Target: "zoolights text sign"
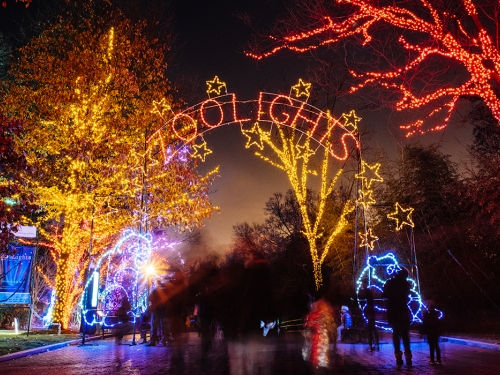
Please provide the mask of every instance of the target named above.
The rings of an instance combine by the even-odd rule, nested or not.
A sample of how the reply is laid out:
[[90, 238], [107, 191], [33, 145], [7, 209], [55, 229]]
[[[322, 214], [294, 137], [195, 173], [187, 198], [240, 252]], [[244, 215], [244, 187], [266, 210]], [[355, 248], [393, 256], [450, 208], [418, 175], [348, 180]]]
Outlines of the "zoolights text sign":
[[[311, 84], [300, 81], [291, 88], [289, 95], [260, 92], [256, 100], [243, 101], [237, 100], [236, 95], [227, 92], [226, 85], [216, 77], [211, 81], [207, 81], [208, 91], [208, 99], [180, 113], [174, 113], [164, 100], [154, 103], [153, 113], [159, 115], [163, 125], [148, 138], [148, 158], [159, 158], [162, 154], [164, 166], [176, 155], [182, 155], [182, 149], [190, 152], [192, 157], [205, 161], [206, 156], [212, 153], [204, 139], [204, 133], [215, 128], [232, 123], [239, 124], [243, 135], [247, 138], [245, 148], [253, 148], [256, 156], [286, 173], [297, 201], [304, 228], [303, 232], [308, 241], [317, 289], [322, 285], [321, 267], [338, 236], [348, 223], [347, 217], [355, 208], [354, 203], [349, 200], [342, 205], [342, 209], [334, 224], [330, 222], [326, 226], [327, 203], [343, 170], [344, 161], [359, 147], [357, 139], [357, 124], [360, 119], [353, 111], [342, 115], [339, 120], [306, 102], [310, 95]], [[319, 184], [317, 203], [317, 212], [311, 217], [308, 206], [308, 181], [312, 175]], [[336, 168], [332, 167], [334, 160], [340, 160]]]
[[[252, 143], [259, 144], [259, 139], [271, 131], [273, 126], [288, 127], [300, 132], [315, 141], [318, 146], [328, 144], [330, 155], [339, 160], [346, 160], [349, 155], [349, 150], [353, 146], [357, 147], [357, 123], [359, 119], [353, 111], [342, 116], [343, 122], [307, 103], [311, 84], [305, 83], [301, 80], [292, 88], [290, 95], [286, 95], [260, 92], [257, 100], [239, 101], [235, 94], [227, 93], [225, 84], [216, 77], [211, 81], [207, 81], [209, 99], [208, 99], [175, 115], [165, 100], [154, 103], [154, 111], [164, 118], [164, 125], [150, 136], [148, 140], [149, 144], [159, 141], [164, 154], [164, 160], [168, 161], [172, 155], [167, 154], [166, 145], [171, 143], [172, 138], [166, 139], [164, 134], [173, 134], [166, 128], [171, 128], [176, 139], [189, 143], [193, 142], [207, 131], [228, 124], [239, 123], [244, 134], [255, 139]], [[203, 140], [203, 145], [194, 146], [196, 155], [204, 160], [204, 155], [210, 153]], [[254, 124], [268, 124], [267, 130], [261, 127], [255, 128]], [[205, 153], [202, 157], [199, 153], [203, 147]], [[306, 102], [300, 99], [305, 96]], [[211, 93], [217, 96], [210, 97]], [[251, 128], [255, 130], [243, 130]]]

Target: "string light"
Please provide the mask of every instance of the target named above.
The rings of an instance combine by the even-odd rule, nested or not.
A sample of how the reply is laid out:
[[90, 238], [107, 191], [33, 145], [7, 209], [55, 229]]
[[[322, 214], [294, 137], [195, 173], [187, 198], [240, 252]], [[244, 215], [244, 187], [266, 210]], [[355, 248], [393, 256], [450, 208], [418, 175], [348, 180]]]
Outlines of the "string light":
[[[165, 118], [171, 120], [175, 115], [171, 108], [172, 99], [163, 95], [170, 90], [162, 69], [154, 69], [164, 64], [163, 50], [146, 39], [141, 25], [118, 20], [112, 28], [96, 34], [92, 8], [78, 23], [78, 27], [62, 17], [38, 38], [34, 38], [12, 66], [13, 79], [3, 104], [23, 120], [24, 135], [16, 140], [16, 146], [25, 151], [27, 162], [34, 172], [26, 175], [25, 183], [42, 204], [44, 225], [40, 227], [40, 236], [50, 242], [49, 253], [56, 266], [56, 277], [50, 277], [55, 291], [54, 321], [66, 329], [83, 293], [90, 261], [97, 259], [116, 242], [125, 227], [141, 224], [142, 228], [174, 227], [180, 231], [193, 229], [218, 208], [210, 203], [208, 190], [217, 170], [200, 177], [194, 167], [199, 161], [190, 157], [187, 148], [176, 148], [180, 143], [170, 127], [161, 129], [161, 137], [156, 137], [145, 145], [150, 132], [161, 127]], [[12, 82], [26, 82], [27, 73], [30, 80], [43, 83], [39, 85], [17, 85]], [[175, 148], [176, 154], [163, 164], [169, 147]], [[39, 111], [32, 112], [33, 104]], [[120, 199], [106, 198], [119, 195]], [[177, 118], [182, 123], [186, 118]]]
[[[357, 280], [356, 285], [356, 294], [358, 297], [358, 305], [366, 322], [369, 322], [365, 315], [365, 310], [367, 301], [360, 297], [360, 292], [363, 287], [363, 279], [368, 281], [366, 287], [372, 290], [376, 301], [375, 308], [378, 311], [384, 313], [387, 311], [383, 304], [382, 294], [385, 283], [396, 273], [401, 269], [401, 268], [394, 254], [388, 253], [379, 257], [375, 256], [367, 257], [366, 265]], [[411, 315], [411, 321], [421, 323], [422, 310], [425, 306], [420, 295], [417, 290], [417, 284], [410, 276], [406, 279], [410, 284], [410, 293], [407, 305]], [[387, 321], [384, 319], [375, 321], [377, 327], [385, 330], [392, 331]]]
[[49, 306], [48, 306], [46, 314], [42, 317], [43, 324], [45, 327], [49, 326], [52, 321], [53, 315], [53, 311], [55, 303], [55, 298], [56, 296], [55, 289], [52, 289], [50, 295], [50, 299]]
[[395, 211], [387, 215], [387, 217], [391, 219], [396, 221], [396, 230], [401, 230], [404, 225], [407, 225], [414, 228], [414, 224], [412, 220], [411, 216], [414, 210], [414, 209], [410, 207], [406, 209], [403, 209], [398, 202], [395, 205]]
[[211, 81], [206, 81], [208, 89], [207, 90], [207, 94], [214, 93], [218, 96], [221, 95], [222, 88], [223, 89], [227, 92], [226, 83], [219, 80], [218, 76], [215, 76], [213, 80]]
[[372, 197], [373, 191], [374, 190], [368, 190], [364, 188], [360, 190], [359, 191], [359, 196], [357, 202], [360, 206], [361, 204], [366, 211], [371, 205], [372, 205], [376, 203], [375, 199]]
[[295, 85], [290, 88], [295, 92], [295, 96], [296, 98], [300, 98], [301, 96], [305, 96], [307, 100], [310, 96], [310, 92], [312, 84], [310, 83], [306, 83], [301, 79], [299, 79], [299, 82]]
[[[316, 286], [318, 289], [322, 284], [321, 266], [332, 247], [334, 240], [347, 224], [347, 215], [353, 211], [355, 206], [350, 202], [346, 202], [342, 209], [342, 212], [336, 224], [328, 233], [324, 233], [322, 227], [327, 199], [331, 194], [336, 183], [341, 174], [342, 170], [338, 171], [332, 180], [328, 182], [330, 168], [330, 146], [327, 141], [324, 150], [320, 170], [321, 183], [318, 198], [318, 207], [314, 219], [309, 215], [307, 201], [307, 183], [309, 175], [316, 175], [309, 165], [315, 154], [310, 147], [311, 137], [305, 137], [305, 142], [298, 147], [295, 131], [287, 135], [282, 127], [277, 128], [278, 137], [274, 139], [270, 133], [259, 131], [260, 140], [275, 157], [275, 161], [258, 150], [255, 154], [272, 165], [286, 172], [297, 200], [304, 227], [303, 233], [308, 241], [313, 267]], [[317, 240], [324, 237], [325, 241], [320, 245]]]
[[[362, 206], [365, 213], [369, 208], [370, 206], [376, 203], [376, 202], [372, 195], [374, 190], [369, 189], [373, 182], [383, 182], [382, 178], [378, 173], [380, 166], [379, 162], [372, 166], [368, 165], [364, 160], [361, 160], [361, 172], [355, 175], [356, 178], [361, 180], [362, 184], [362, 188], [358, 192], [358, 198], [356, 202], [357, 204]], [[359, 247], [365, 247], [373, 251], [375, 242], [378, 241], [379, 238], [373, 234], [372, 228], [368, 228], [365, 221], [364, 233], [359, 233], [361, 240]], [[346, 124], [349, 124], [357, 129], [357, 122], [360, 120], [352, 110], [350, 113], [345, 115]]]
[[354, 110], [352, 110], [348, 113], [344, 113], [343, 112], [342, 117], [344, 120], [344, 126], [347, 128], [351, 128], [351, 132], [356, 133], [358, 132], [358, 127], [357, 125], [361, 118], [357, 116]]
[[[234, 94], [228, 94], [208, 99], [174, 115], [165, 101], [154, 102], [152, 112], [162, 116], [163, 125], [146, 140], [150, 149], [159, 143], [166, 165], [179, 150], [175, 150], [168, 154], [166, 145], [177, 140], [187, 144], [195, 141], [197, 137], [212, 129], [234, 123], [242, 127], [245, 122], [278, 124], [302, 132], [308, 137], [313, 139], [320, 145], [324, 145], [329, 141], [330, 155], [339, 160], [347, 160], [352, 146], [359, 147], [355, 129], [360, 118], [352, 111], [344, 116], [342, 122], [317, 108], [306, 103], [286, 95], [260, 92], [258, 100], [239, 101]], [[243, 134], [249, 139], [248, 147], [254, 145], [260, 148], [262, 129], [259, 124], [260, 132], [255, 126], [248, 130], [244, 130]], [[309, 84], [299, 80], [299, 84], [295, 85], [298, 90], [304, 90]], [[254, 118], [240, 116], [242, 112], [255, 114]], [[221, 81], [207, 81], [213, 84]], [[165, 131], [169, 127], [173, 132]], [[169, 139], [165, 135], [172, 134]]]
[[212, 150], [208, 149], [206, 141], [203, 141], [201, 144], [197, 145], [198, 144], [193, 144], [194, 154], [193, 152], [192, 157], [201, 159], [203, 163], [204, 161], [205, 163], [206, 156], [212, 153]]
[[[500, 122], [500, 101], [495, 92], [499, 81], [500, 57], [495, 35], [490, 33], [483, 22], [487, 17], [481, 17], [476, 6], [472, 0], [462, 0], [465, 16], [472, 20], [475, 27], [475, 37], [465, 30], [461, 21], [453, 14], [444, 14], [445, 19], [453, 19], [454, 22], [443, 22], [443, 17], [428, 0], [420, 2], [420, 8], [411, 8], [404, 3], [388, 6], [383, 6], [367, 0], [341, 0], [340, 3], [352, 4], [355, 8], [354, 12], [338, 21], [328, 17], [322, 17], [322, 25], [306, 32], [301, 32], [283, 37], [275, 47], [264, 53], [246, 52], [246, 55], [258, 60], [268, 57], [284, 49], [301, 53], [357, 36], [361, 37], [363, 46], [371, 42], [372, 38], [371, 30], [377, 30], [375, 24], [384, 23], [400, 30], [413, 32], [428, 38], [422, 43], [409, 42], [401, 35], [398, 40], [401, 46], [408, 51], [408, 58], [402, 66], [396, 66], [388, 72], [371, 71], [360, 74], [350, 72], [355, 77], [362, 80], [358, 85], [351, 87], [350, 92], [355, 92], [370, 84], [376, 84], [386, 89], [399, 92], [402, 98], [394, 105], [398, 111], [434, 107], [427, 112], [422, 119], [400, 127], [407, 131], [406, 135], [410, 136], [417, 133], [423, 134], [428, 131], [438, 131], [447, 126], [459, 99], [463, 97], [481, 97], [496, 119]], [[450, 86], [442, 86], [426, 92], [416, 91], [413, 76], [422, 69], [422, 63], [432, 58], [438, 58], [444, 61], [443, 66], [461, 65], [469, 75], [464, 82]], [[437, 124], [424, 129], [424, 123], [444, 113], [444, 120], [434, 120]], [[277, 39], [271, 36], [274, 45]]]
[[[219, 96], [207, 100], [165, 119], [163, 126], [152, 134], [147, 141], [149, 145], [154, 142], [164, 145], [168, 143], [169, 139], [163, 139], [163, 129], [171, 127], [176, 138], [184, 144], [193, 143], [197, 137], [212, 129], [232, 123], [239, 123], [242, 134], [247, 140], [245, 148], [258, 148], [255, 154], [272, 165], [286, 172], [298, 201], [304, 226], [304, 234], [308, 240], [313, 264], [316, 287], [320, 288], [322, 281], [321, 266], [332, 247], [335, 238], [344, 229], [348, 222], [346, 218], [356, 207], [351, 201], [346, 203], [336, 224], [325, 234], [323, 223], [326, 203], [341, 173], [341, 169], [329, 183], [330, 157], [340, 160], [347, 160], [351, 152], [350, 145], [357, 148], [359, 144], [355, 133], [347, 129], [347, 125], [356, 131], [359, 119], [353, 111], [343, 117], [345, 124], [317, 108], [297, 99], [303, 97], [309, 98], [312, 85], [301, 80], [291, 88], [296, 97], [260, 92], [258, 100], [238, 101], [235, 94], [227, 94], [226, 84], [217, 77], [207, 83], [209, 97], [211, 93]], [[318, 210], [314, 219], [310, 218], [307, 208], [307, 182], [310, 175], [321, 177]], [[309, 165], [316, 157], [317, 151], [322, 144], [324, 150], [319, 173]], [[180, 149], [164, 151], [164, 163], [168, 163], [175, 154], [179, 152]], [[262, 127], [261, 123], [271, 123], [271, 129], [277, 128], [276, 136]], [[241, 118], [239, 113], [255, 113], [256, 118]], [[169, 113], [160, 104], [156, 104], [156, 113]], [[249, 129], [244, 129], [243, 122], [252, 121], [254, 125]], [[195, 150], [194, 156], [206, 146], [192, 145]], [[284, 128], [292, 129], [292, 135], [285, 133]], [[311, 147], [311, 142], [315, 142], [315, 147]], [[324, 243], [319, 244], [320, 237]], [[222, 96], [222, 89], [226, 90]]]
[[163, 98], [159, 101], [153, 101], [153, 107], [151, 111], [151, 113], [155, 114], [161, 117], [162, 118], [166, 118], [168, 114], [174, 113], [173, 112], [170, 103], [168, 102], [166, 98]]
[[379, 182], [383, 182], [383, 178], [379, 174], [380, 163], [376, 163], [371, 166], [362, 159], [361, 168], [361, 172], [355, 175], [355, 177], [362, 180], [362, 184], [366, 189], [370, 189], [373, 182], [375, 181]]
[[[130, 229], [125, 231], [120, 239], [113, 248], [102, 255], [96, 264], [95, 270], [105, 274], [102, 278], [106, 281], [104, 290], [100, 295], [99, 300], [101, 301], [103, 313], [102, 324], [105, 326], [110, 326], [106, 321], [106, 317], [112, 312], [116, 312], [123, 298], [127, 299], [132, 307], [130, 311], [135, 318], [139, 312], [139, 303], [140, 299], [137, 293], [139, 289], [138, 286], [141, 274], [149, 263], [152, 252], [152, 238], [151, 234], [140, 234]], [[98, 320], [96, 313], [88, 314], [89, 310], [87, 308], [86, 301], [96, 281], [90, 277], [85, 286], [80, 303], [83, 316], [87, 324], [92, 325], [97, 324]], [[88, 320], [90, 315], [92, 315], [92, 320]], [[107, 260], [107, 267], [103, 266]], [[94, 275], [100, 275], [96, 271]], [[112, 326], [120, 322], [111, 325]]]
[[367, 246], [369, 249], [373, 250], [375, 241], [378, 241], [379, 238], [377, 236], [373, 235], [372, 230], [370, 227], [367, 233], [359, 233], [360, 236], [362, 241], [361, 242], [359, 246], [359, 247], [363, 247]]
[[242, 127], [241, 130], [243, 134], [247, 139], [246, 143], [245, 148], [249, 148], [254, 145], [258, 147], [262, 151], [264, 147], [262, 137], [262, 132], [259, 126], [258, 122], [257, 121], [250, 130], [244, 130]]
[[306, 142], [302, 145], [298, 144], [296, 146], [297, 150], [296, 159], [300, 159], [299, 158], [303, 159], [307, 161], [315, 152], [310, 147], [310, 142]]

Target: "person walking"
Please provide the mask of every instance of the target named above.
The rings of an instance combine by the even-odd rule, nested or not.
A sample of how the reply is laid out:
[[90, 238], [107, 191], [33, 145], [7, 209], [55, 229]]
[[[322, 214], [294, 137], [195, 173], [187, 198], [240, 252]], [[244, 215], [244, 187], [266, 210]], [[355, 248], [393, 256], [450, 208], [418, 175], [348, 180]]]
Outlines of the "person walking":
[[375, 325], [375, 306], [373, 293], [368, 284], [368, 280], [364, 278], [362, 285], [362, 289], [360, 295], [360, 299], [363, 300], [364, 299], [366, 304], [363, 311], [366, 319], [367, 319], [367, 325], [366, 329], [369, 341], [370, 351], [379, 350], [379, 337], [378, 332]]
[[441, 354], [439, 346], [439, 338], [441, 334], [441, 330], [440, 313], [435, 308], [435, 303], [431, 300], [427, 302], [427, 306], [428, 310], [424, 311], [423, 318], [423, 333], [426, 334], [429, 346], [430, 352], [430, 357], [429, 364], [433, 364], [441, 365]]
[[333, 307], [324, 299], [322, 298], [312, 304], [312, 309], [305, 319], [304, 329], [305, 342], [302, 351], [303, 359], [310, 362], [314, 369], [315, 373], [322, 372], [321, 369], [328, 369], [330, 366], [330, 352], [329, 343], [336, 326], [333, 314]]
[[141, 341], [140, 344], [144, 344], [148, 343], [147, 338], [147, 331], [151, 332], [151, 318], [150, 313], [147, 309], [146, 311], [141, 313], [140, 316], [140, 321], [139, 328]]
[[411, 313], [408, 306], [411, 286], [408, 280], [408, 272], [404, 267], [398, 271], [394, 277], [386, 281], [383, 290], [383, 297], [386, 298], [387, 316], [388, 322], [392, 329], [392, 335], [395, 358], [397, 367], [400, 368], [403, 364], [402, 353], [400, 349], [400, 341], [403, 341], [405, 359], [408, 367], [412, 367], [412, 355], [410, 347], [409, 331], [411, 320]]
[[157, 286], [151, 293], [148, 298], [149, 304], [148, 310], [151, 316], [151, 323], [150, 342], [145, 346], [156, 346], [159, 340], [159, 332], [161, 328], [161, 333], [165, 338], [166, 332], [166, 316], [165, 305], [167, 300], [167, 296], [165, 292], [164, 285], [158, 280]]
[[166, 322], [164, 335], [162, 341], [165, 346], [168, 341], [172, 341], [176, 339], [182, 331], [182, 327], [184, 324], [184, 320], [183, 316], [185, 308], [186, 298], [186, 292], [187, 290], [183, 273], [179, 270], [175, 269], [169, 280], [165, 285], [164, 291], [166, 295], [165, 314]]

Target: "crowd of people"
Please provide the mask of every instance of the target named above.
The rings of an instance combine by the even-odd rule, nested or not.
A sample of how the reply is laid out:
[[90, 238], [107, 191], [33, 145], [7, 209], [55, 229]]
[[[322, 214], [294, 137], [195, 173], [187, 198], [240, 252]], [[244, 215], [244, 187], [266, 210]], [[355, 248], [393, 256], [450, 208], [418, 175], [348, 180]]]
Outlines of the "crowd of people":
[[[330, 367], [332, 352], [330, 346], [333, 340], [334, 348], [337, 341], [343, 340], [345, 330], [352, 328], [352, 319], [348, 306], [342, 306], [340, 310], [340, 319], [336, 319], [335, 309], [322, 297], [311, 305], [311, 310], [305, 319], [304, 330], [305, 343], [302, 352], [304, 360], [308, 360], [316, 370], [326, 369]], [[397, 368], [401, 368], [406, 360], [407, 367], [411, 368], [413, 364], [409, 332], [412, 321], [411, 312], [409, 308], [411, 284], [408, 280], [408, 271], [404, 268], [400, 268], [390, 279], [385, 282], [382, 295], [386, 305], [387, 320], [392, 330], [392, 342]], [[441, 355], [439, 345], [439, 339], [441, 332], [440, 312], [436, 310], [434, 301], [428, 301], [424, 310], [421, 333], [426, 335], [430, 351], [430, 357], [429, 364], [436, 365], [441, 365]], [[369, 287], [369, 280], [363, 280], [360, 289], [359, 298], [364, 301], [363, 313], [367, 321], [365, 329], [368, 339], [370, 351], [379, 350], [379, 336], [375, 323], [375, 306], [373, 293]], [[403, 352], [401, 348], [401, 341], [403, 345]]]
[[[206, 353], [212, 348], [212, 341], [217, 329], [222, 329], [226, 339], [240, 338], [263, 329], [263, 336], [277, 334], [279, 327], [277, 323], [277, 315], [271, 295], [265, 291], [268, 278], [265, 265], [256, 262], [243, 276], [238, 295], [234, 295], [232, 300], [221, 307], [216, 301], [217, 291], [224, 287], [224, 283], [201, 283], [196, 291], [194, 300], [188, 291], [187, 283], [181, 271], [174, 272], [166, 282], [158, 282], [148, 298], [148, 309], [141, 316], [139, 328], [142, 340], [148, 346], [154, 346], [160, 343], [167, 345], [178, 337], [183, 330], [191, 330], [194, 326], [201, 338], [202, 352]], [[304, 345], [302, 351], [303, 359], [307, 361], [316, 369], [329, 369], [337, 341], [343, 341], [345, 333], [353, 327], [353, 318], [349, 306], [333, 307], [328, 297], [327, 287], [318, 292], [314, 302], [310, 299], [309, 311], [304, 318]], [[382, 295], [386, 302], [387, 320], [392, 330], [392, 342], [397, 368], [401, 367], [405, 360], [408, 367], [412, 367], [412, 356], [409, 333], [411, 322], [411, 313], [408, 307], [411, 285], [408, 279], [408, 271], [403, 268], [394, 273], [393, 277], [385, 282]], [[439, 337], [441, 333], [440, 314], [435, 308], [434, 302], [428, 300], [423, 316], [422, 332], [427, 336], [430, 352], [430, 364], [441, 364]], [[379, 335], [375, 324], [376, 316], [374, 296], [367, 280], [363, 279], [358, 298], [364, 302], [363, 313], [367, 321], [365, 329], [371, 351], [379, 350]], [[130, 308], [129, 304], [123, 303], [121, 314]], [[151, 338], [147, 343], [147, 332]], [[191, 304], [193, 309], [185, 308]]]
[[[156, 346], [160, 341], [164, 345], [173, 340], [183, 331], [185, 310], [184, 311], [187, 295], [187, 290], [182, 272], [177, 271], [169, 278], [168, 282], [164, 282], [158, 281], [156, 287], [148, 297], [148, 308], [144, 315], [144, 323], [146, 323], [148, 318], [150, 319], [150, 340], [147, 346]], [[144, 324], [141, 332], [141, 336], [144, 343], [146, 340], [146, 334], [147, 324]]]

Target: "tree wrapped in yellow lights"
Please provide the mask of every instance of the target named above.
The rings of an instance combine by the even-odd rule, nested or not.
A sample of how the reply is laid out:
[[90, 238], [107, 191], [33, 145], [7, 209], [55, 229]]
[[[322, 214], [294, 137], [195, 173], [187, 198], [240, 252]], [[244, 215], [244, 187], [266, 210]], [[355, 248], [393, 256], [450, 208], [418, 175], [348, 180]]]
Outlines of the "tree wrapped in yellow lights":
[[[328, 202], [334, 188], [342, 173], [342, 168], [332, 177], [332, 164], [329, 145], [327, 141], [324, 148], [317, 148], [318, 152], [312, 148], [313, 139], [293, 129], [277, 125], [270, 130], [266, 130], [256, 122], [250, 130], [242, 130], [247, 139], [246, 148], [254, 146], [259, 149], [255, 154], [272, 165], [286, 172], [299, 205], [303, 228], [303, 233], [308, 242], [313, 266], [316, 287], [317, 289], [323, 284], [321, 268], [327, 256], [334, 247], [336, 239], [348, 223], [347, 215], [355, 209], [354, 203], [348, 200], [344, 205], [334, 226], [328, 211]], [[309, 191], [308, 186], [311, 176], [317, 176], [321, 179], [317, 195], [317, 204], [313, 213], [308, 198]]]
[[34, 172], [27, 177], [27, 184], [38, 197], [44, 212], [41, 233], [51, 248], [51, 254], [57, 265], [56, 280], [46, 280], [57, 290], [53, 319], [67, 328], [71, 313], [81, 293], [89, 261], [96, 258], [115, 241], [126, 226], [141, 223], [141, 227], [179, 225], [184, 229], [190, 228], [212, 213], [207, 191], [211, 176], [200, 177], [195, 173], [192, 159], [178, 157], [167, 163], [161, 163], [157, 144], [148, 150], [146, 141], [151, 131], [159, 127], [164, 120], [154, 109], [153, 103], [162, 100], [172, 106], [172, 100], [164, 97], [170, 89], [165, 74], [164, 47], [156, 40], [148, 40], [144, 35], [144, 23], [132, 24], [118, 11], [109, 6], [99, 11], [107, 16], [95, 16], [96, 5], [91, 1], [75, 5], [76, 10], [63, 16], [20, 51], [20, 58], [14, 61], [9, 72], [14, 79], [6, 83], [2, 93], [2, 112], [23, 120], [25, 125], [21, 134], [16, 140], [17, 148], [23, 152]]

